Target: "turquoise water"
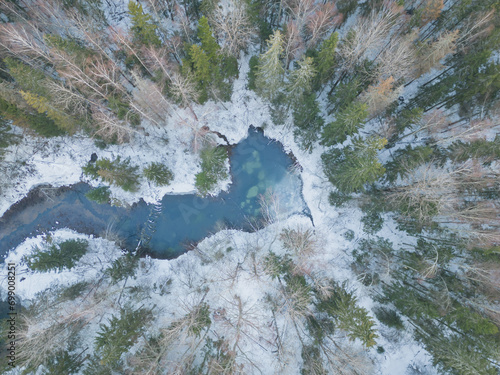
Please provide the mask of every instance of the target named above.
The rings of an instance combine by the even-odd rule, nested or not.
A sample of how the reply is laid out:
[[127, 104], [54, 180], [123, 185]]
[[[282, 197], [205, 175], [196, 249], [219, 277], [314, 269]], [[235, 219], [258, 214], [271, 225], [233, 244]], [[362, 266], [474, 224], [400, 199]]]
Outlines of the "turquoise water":
[[91, 188], [84, 183], [77, 184], [53, 197], [25, 207], [6, 215], [0, 219], [0, 254], [6, 254], [8, 250], [16, 246], [28, 237], [59, 228], [70, 228], [82, 233], [101, 235], [109, 228], [124, 240], [124, 245], [131, 250], [139, 246], [156, 258], [172, 258], [184, 252], [193, 244], [223, 228], [239, 229], [249, 231], [262, 227], [263, 223], [259, 202], [262, 197], [271, 194], [279, 198], [280, 206], [279, 215], [285, 216], [300, 212], [306, 213], [307, 209], [301, 195], [301, 179], [289, 171], [293, 163], [280, 144], [267, 138], [258, 130], [250, 128], [248, 137], [232, 148], [230, 152], [230, 159], [232, 182], [228, 192], [223, 192], [215, 197], [202, 198], [194, 194], [176, 195], [165, 195], [158, 205], [148, 205], [142, 201], [128, 209], [97, 204], [86, 199], [84, 194]]

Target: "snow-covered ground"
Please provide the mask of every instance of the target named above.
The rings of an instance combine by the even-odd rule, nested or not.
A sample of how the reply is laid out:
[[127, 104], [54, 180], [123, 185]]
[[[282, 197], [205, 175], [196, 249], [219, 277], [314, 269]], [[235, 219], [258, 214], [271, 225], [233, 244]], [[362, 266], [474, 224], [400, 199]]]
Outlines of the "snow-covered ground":
[[[200, 170], [198, 154], [192, 150], [192, 128], [182, 125], [182, 121], [192, 121], [187, 110], [179, 110], [179, 116], [172, 116], [167, 127], [161, 130], [145, 123], [145, 133], [135, 135], [130, 143], [109, 146], [104, 150], [98, 149], [92, 140], [85, 137], [59, 137], [44, 141], [27, 135], [22, 145], [12, 146], [7, 155], [7, 161], [24, 160], [29, 167], [16, 184], [7, 189], [0, 198], [0, 214], [4, 213], [11, 205], [25, 196], [30, 189], [39, 184], [62, 186], [88, 180], [82, 176], [81, 168], [95, 151], [100, 158], [130, 157], [133, 164], [144, 167], [152, 161], [165, 163], [173, 172], [175, 177], [168, 187], [156, 187], [143, 180], [137, 193], [128, 193], [112, 185], [112, 196], [125, 204], [130, 204], [142, 198], [147, 202], [158, 202], [164, 195], [194, 192], [194, 175]], [[253, 92], [245, 89], [249, 57], [241, 55], [239, 79], [235, 82], [232, 102], [223, 104], [211, 102], [193, 108], [200, 120], [198, 128], [207, 125], [212, 130], [224, 134], [233, 145], [246, 137], [249, 125], [264, 126], [265, 135], [282, 143], [287, 151], [292, 151], [302, 169], [303, 195], [312, 215], [315, 231], [324, 246], [310, 259], [311, 267], [340, 282], [347, 280], [352, 288], [356, 289], [360, 304], [370, 310], [374, 304], [367, 291], [357, 280], [350, 267], [352, 260], [351, 252], [363, 234], [360, 210], [355, 206], [339, 209], [329, 206], [327, 197], [332, 188], [322, 170], [320, 157], [323, 149], [318, 145], [312, 153], [302, 151], [294, 140], [290, 127], [273, 125], [266, 106]], [[171, 261], [147, 259], [148, 267], [134, 282], [146, 285], [172, 280], [168, 295], [155, 297], [151, 304], [156, 304], [162, 312], [162, 319], [171, 320], [185, 313], [176, 301], [185, 301], [192, 291], [187, 284], [192, 283], [211, 288], [206, 300], [212, 308], [224, 307], [230, 314], [235, 294], [258, 314], [265, 287], [244, 272], [239, 277], [230, 280], [229, 271], [248, 261], [248, 243], [260, 243], [264, 249], [283, 227], [303, 226], [308, 229], [312, 224], [308, 218], [294, 216], [255, 233], [246, 233], [234, 231], [222, 231], [200, 243], [198, 252], [189, 252]], [[26, 299], [34, 298], [36, 293], [56, 284], [69, 284], [83, 279], [90, 280], [96, 274], [81, 271], [93, 262], [112, 262], [121, 252], [113, 243], [103, 239], [86, 237], [68, 230], [60, 230], [53, 234], [54, 238], [88, 238], [92, 249], [75, 270], [58, 273], [27, 273], [22, 268], [17, 271], [26, 279], [18, 284], [18, 294]], [[406, 333], [394, 340], [394, 333], [379, 323], [380, 335], [377, 343], [385, 348], [385, 353], [379, 355], [374, 348], [368, 354], [375, 362], [374, 374], [405, 374], [407, 367], [424, 368], [432, 375], [429, 354]], [[257, 356], [263, 368], [273, 369], [270, 373], [296, 374], [300, 360], [300, 351], [283, 371], [278, 368], [274, 356], [260, 348], [266, 338], [252, 337], [243, 344], [250, 350], [263, 352]], [[205, 262], [200, 254], [211, 251], [215, 242], [228, 243], [235, 249], [217, 261]], [[396, 248], [405, 240], [404, 234], [397, 231], [392, 220], [386, 220], [384, 227], [377, 235], [390, 239]], [[20, 258], [43, 240], [40, 236], [26, 241], [8, 255], [6, 261], [20, 262]], [[342, 236], [347, 230], [353, 230], [357, 235], [351, 242]], [[265, 326], [270, 318], [264, 315], [257, 320]], [[220, 189], [226, 189], [231, 185], [229, 179], [221, 184]], [[221, 139], [214, 136], [212, 140], [223, 143]], [[96, 186], [100, 181], [87, 181]], [[6, 285], [3, 278], [1, 283], [3, 291]], [[4, 266], [1, 275], [7, 274]]]

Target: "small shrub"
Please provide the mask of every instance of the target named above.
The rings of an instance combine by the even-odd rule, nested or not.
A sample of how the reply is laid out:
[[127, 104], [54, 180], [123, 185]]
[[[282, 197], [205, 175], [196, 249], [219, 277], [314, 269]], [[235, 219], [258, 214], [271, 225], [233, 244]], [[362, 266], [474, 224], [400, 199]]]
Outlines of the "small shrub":
[[104, 204], [109, 203], [111, 194], [110, 190], [108, 186], [101, 186], [99, 187], [91, 190], [84, 195], [89, 199], [89, 200], [97, 202], [99, 204]]
[[152, 182], [157, 185], [160, 186], [168, 185], [173, 178], [173, 174], [170, 169], [166, 166], [160, 163], [153, 162], [143, 170], [143, 174], [147, 180]]
[[344, 238], [348, 240], [348, 241], [352, 241], [353, 240], [355, 235], [354, 231], [349, 229], [350, 230], [348, 230], [343, 234]]
[[34, 250], [30, 255], [23, 257], [23, 260], [27, 265], [30, 270], [44, 272], [54, 270], [61, 271], [64, 269], [71, 269], [80, 258], [87, 252], [88, 246], [88, 241], [81, 239], [72, 239], [56, 244], [51, 245], [44, 249], [41, 249], [35, 246]]

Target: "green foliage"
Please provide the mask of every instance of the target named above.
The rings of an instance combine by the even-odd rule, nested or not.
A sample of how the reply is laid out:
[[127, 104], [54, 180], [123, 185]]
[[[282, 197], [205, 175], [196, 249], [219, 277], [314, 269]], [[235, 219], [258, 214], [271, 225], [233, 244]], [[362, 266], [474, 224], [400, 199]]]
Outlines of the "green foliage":
[[358, 133], [362, 127], [368, 115], [368, 105], [360, 102], [352, 102], [336, 114], [336, 119], [324, 127], [322, 134], [322, 139], [321, 143], [326, 146], [331, 146], [339, 143], [343, 143], [347, 138], [347, 136], [351, 136]]
[[460, 329], [465, 332], [469, 334], [478, 335], [496, 335], [499, 331], [498, 327], [489, 320], [485, 318], [479, 314], [469, 309], [469, 308], [460, 306], [456, 308], [453, 312], [446, 317], [446, 320], [451, 323], [455, 322]]
[[361, 220], [363, 224], [363, 229], [366, 233], [370, 234], [374, 234], [382, 229], [383, 223], [384, 221], [379, 212], [373, 211], [369, 211], [371, 212], [366, 213]]
[[33, 108], [37, 110], [41, 114], [45, 114], [49, 118], [61, 129], [70, 133], [74, 132], [75, 128], [75, 119], [68, 115], [63, 111], [58, 108], [54, 107], [51, 103], [50, 99], [30, 92], [20, 91], [20, 93], [25, 101]]
[[32, 253], [23, 257], [23, 262], [25, 262], [28, 268], [33, 271], [46, 272], [53, 270], [61, 271], [64, 269], [71, 269], [75, 264], [87, 251], [88, 247], [88, 243], [86, 240], [78, 239], [73, 239], [71, 240], [67, 240], [58, 244], [47, 245], [46, 247], [41, 249], [37, 247], [35, 247]]
[[173, 178], [173, 174], [169, 168], [163, 164], [154, 162], [153, 162], [147, 167], [143, 169], [143, 174], [149, 182], [150, 181], [159, 186], [163, 186], [169, 184]]
[[100, 204], [105, 204], [109, 203], [110, 199], [111, 192], [108, 186], [102, 186], [95, 188], [86, 193], [85, 195], [89, 200], [94, 201]]
[[48, 358], [46, 363], [44, 363], [44, 369], [41, 374], [43, 375], [64, 374], [75, 374], [79, 371], [82, 366], [82, 359], [80, 354], [71, 354], [67, 351], [59, 351], [55, 356]]
[[392, 183], [396, 181], [398, 177], [406, 178], [411, 171], [420, 166], [431, 161], [433, 156], [434, 150], [429, 146], [418, 146], [412, 147], [412, 145], [408, 145], [403, 149], [394, 151], [392, 160], [385, 165], [386, 171], [386, 180]]
[[2, 148], [6, 148], [11, 145], [18, 144], [20, 140], [20, 136], [17, 135], [12, 133], [12, 128], [8, 123], [8, 122], [1, 117], [0, 118], [0, 157], [2, 156], [3, 152]]
[[95, 337], [95, 347], [101, 358], [100, 363], [107, 366], [114, 367], [119, 363], [121, 355], [125, 353], [134, 345], [142, 331], [145, 323], [152, 317], [151, 311], [144, 309], [133, 310], [129, 308], [121, 308], [119, 317], [112, 315], [107, 324], [100, 324], [100, 330]]
[[59, 298], [64, 301], [65, 300], [74, 300], [80, 297], [87, 288], [89, 284], [90, 283], [86, 281], [82, 281], [63, 288], [59, 293]]
[[99, 177], [98, 170], [99, 172], [99, 168], [95, 162], [90, 162], [89, 160], [86, 165], [82, 167], [82, 170], [83, 174], [94, 179], [95, 179]]
[[323, 365], [323, 361], [318, 347], [313, 345], [304, 345], [302, 348], [301, 355], [303, 362], [301, 370], [301, 375], [324, 375], [328, 374]]
[[284, 275], [288, 275], [291, 274], [293, 263], [289, 255], [281, 256], [275, 254], [274, 252], [270, 251], [268, 255], [265, 256], [264, 261], [264, 268], [269, 275], [274, 279]]
[[395, 328], [399, 330], [404, 329], [404, 325], [400, 315], [395, 310], [385, 307], [380, 307], [374, 310], [376, 316], [378, 320], [389, 327]]
[[337, 328], [347, 332], [348, 337], [352, 340], [359, 339], [366, 347], [370, 347], [376, 344], [375, 340], [378, 336], [374, 327], [375, 323], [369, 315], [367, 310], [357, 305], [357, 299], [352, 292], [347, 292], [345, 283], [341, 285], [331, 282], [332, 292], [329, 297], [324, 297], [318, 302], [317, 307], [319, 311], [327, 313], [335, 322]]
[[194, 44], [190, 46], [189, 55], [189, 60], [192, 65], [192, 70], [194, 78], [197, 83], [197, 86], [200, 93], [199, 102], [202, 104], [208, 100], [208, 89], [211, 82], [211, 76], [212, 66], [209, 58], [205, 52], [200, 46]]
[[247, 85], [249, 90], [256, 90], [256, 75], [258, 68], [259, 60], [258, 56], [255, 55], [250, 58], [249, 63], [248, 81], [248, 85]]
[[329, 114], [336, 112], [342, 109], [355, 102], [360, 93], [361, 93], [366, 86], [362, 85], [359, 79], [355, 78], [348, 81], [349, 82], [339, 84], [336, 88], [334, 94], [328, 97], [330, 104], [332, 108], [329, 112]]
[[277, 29], [267, 42], [268, 46], [267, 51], [259, 56], [259, 63], [257, 71], [256, 90], [259, 95], [271, 101], [275, 99], [278, 94], [283, 81], [283, 78], [285, 70], [280, 59], [284, 49], [283, 34]]
[[46, 114], [42, 113], [43, 114], [37, 113], [33, 114], [19, 107], [15, 103], [11, 103], [0, 97], [0, 112], [5, 119], [12, 120], [15, 125], [23, 127], [29, 127], [42, 136], [47, 137], [53, 137], [65, 134], [65, 131], [59, 128], [52, 119], [48, 118]]
[[349, 16], [355, 12], [358, 5], [358, 1], [356, 0], [338, 0], [335, 4], [338, 10], [343, 16], [344, 23]]
[[227, 150], [223, 147], [217, 146], [219, 147], [206, 147], [201, 152], [201, 167], [202, 171], [196, 174], [195, 179], [195, 185], [200, 195], [205, 196], [211, 192], [220, 180], [227, 178], [227, 172], [225, 164], [228, 157]]
[[82, 168], [83, 173], [89, 177], [96, 178], [99, 176], [106, 182], [119, 186], [126, 191], [135, 191], [138, 189], [139, 181], [138, 166], [132, 166], [130, 163], [130, 157], [122, 161], [119, 155], [115, 160], [111, 161], [110, 159], [104, 158], [93, 163], [90, 162]]
[[134, 35], [134, 39], [140, 44], [159, 46], [161, 45], [161, 41], [156, 33], [157, 26], [151, 22], [151, 16], [143, 12], [142, 5], [138, 2], [131, 0], [128, 4], [128, 13], [130, 14], [131, 18], [132, 25], [131, 30]]
[[334, 192], [330, 192], [328, 199], [330, 205], [337, 207], [340, 207], [352, 199], [352, 197], [339, 191], [332, 191]]
[[311, 152], [313, 148], [313, 143], [317, 141], [320, 132], [324, 124], [324, 121], [320, 114], [319, 106], [315, 94], [311, 93], [302, 96], [302, 99], [293, 107], [293, 120], [296, 128], [294, 131], [294, 135], [303, 149]]
[[377, 151], [384, 147], [388, 140], [381, 138], [371, 137], [365, 141], [360, 138], [353, 139], [353, 146], [348, 146], [342, 149], [332, 149], [322, 155], [322, 159], [325, 172], [331, 183], [336, 186], [341, 193], [349, 193], [363, 190], [365, 184], [374, 182], [382, 176], [385, 171], [384, 167], [380, 163], [377, 158]]
[[85, 47], [81, 43], [76, 40], [72, 39], [65, 39], [58, 35], [44, 35], [44, 39], [49, 47], [58, 49], [67, 53], [75, 57], [77, 62], [80, 63], [94, 54], [93, 51]]
[[[84, 375], [112, 375], [114, 374], [112, 366], [102, 364], [102, 362], [99, 354], [94, 354], [88, 358], [87, 362], [87, 366], [85, 368], [83, 372]], [[115, 369], [118, 367], [118, 364], [113, 364]]]
[[140, 125], [140, 115], [136, 112], [131, 109], [129, 104], [125, 101], [123, 99], [120, 95], [115, 95], [108, 97], [108, 106], [115, 114], [120, 120], [128, 120], [132, 126], [136, 126]]
[[199, 24], [198, 28], [197, 35], [201, 42], [201, 47], [206, 54], [212, 64], [217, 65], [218, 61], [218, 52], [220, 48], [212, 34], [212, 32], [209, 26], [207, 18], [203, 15], [199, 20]]
[[424, 111], [420, 108], [405, 108], [399, 113], [395, 119], [395, 126], [397, 134], [401, 134], [407, 129], [411, 129], [421, 121]]
[[492, 164], [491, 162], [500, 160], [500, 135], [497, 135], [493, 141], [488, 141], [484, 139], [478, 139], [467, 143], [460, 140], [456, 141], [446, 149], [446, 156], [451, 159], [458, 162], [463, 162], [471, 158], [481, 160], [486, 165]]
[[317, 69], [317, 78], [320, 85], [323, 85], [330, 81], [333, 76], [335, 70], [336, 62], [335, 55], [335, 51], [338, 41], [338, 33], [334, 32], [328, 38], [323, 41], [318, 52], [318, 56], [315, 60], [315, 64]]
[[204, 374], [208, 375], [211, 373], [210, 366], [215, 366], [220, 374], [232, 374], [236, 373], [235, 352], [231, 350], [227, 342], [222, 338], [215, 341], [211, 338], [207, 337], [203, 350], [205, 354], [202, 362], [197, 371], [192, 371], [193, 374]]
[[41, 72], [13, 58], [8, 57], [3, 60], [11, 75], [22, 90], [29, 91], [37, 95], [48, 96], [48, 91], [44, 84], [47, 80], [45, 75]]
[[139, 263], [139, 257], [128, 252], [114, 261], [110, 267], [105, 270], [105, 274], [110, 277], [112, 283], [114, 284], [126, 278], [134, 276]]
[[202, 303], [197, 306], [194, 310], [189, 313], [189, 318], [187, 318], [193, 322], [189, 327], [188, 332], [196, 337], [200, 337], [202, 332], [210, 327], [211, 323], [209, 305], [206, 303]]

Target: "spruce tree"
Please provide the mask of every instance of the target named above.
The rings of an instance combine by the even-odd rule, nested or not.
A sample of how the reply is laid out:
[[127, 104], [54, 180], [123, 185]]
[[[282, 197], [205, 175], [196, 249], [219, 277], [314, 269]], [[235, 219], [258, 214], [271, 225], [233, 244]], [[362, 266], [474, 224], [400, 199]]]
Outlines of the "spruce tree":
[[259, 60], [259, 64], [257, 72], [256, 87], [257, 92], [263, 97], [269, 100], [275, 99], [283, 82], [284, 69], [283, 64], [280, 59], [281, 55], [283, 52], [283, 37], [280, 31], [277, 29], [267, 42], [268, 46], [268, 50], [263, 54], [260, 55]]
[[201, 42], [201, 47], [206, 54], [210, 60], [212, 64], [217, 64], [219, 59], [217, 54], [220, 49], [220, 47], [215, 39], [209, 26], [207, 18], [204, 16], [202, 16], [199, 21], [199, 23], [197, 35]]
[[347, 136], [351, 136], [359, 132], [363, 125], [368, 115], [368, 105], [361, 102], [352, 102], [336, 114], [336, 119], [324, 127], [322, 134], [322, 138], [321, 145], [330, 146], [344, 142], [347, 138]]
[[195, 81], [197, 82], [198, 89], [200, 93], [199, 101], [202, 105], [208, 98], [208, 91], [211, 81], [211, 71], [213, 66], [210, 62], [210, 60], [208, 56], [205, 52], [200, 46], [193, 44], [190, 48], [189, 55], [190, 61], [192, 65]]
[[334, 32], [326, 39], [325, 39], [321, 45], [320, 50], [318, 54], [317, 59], [315, 59], [315, 63], [318, 73], [317, 77], [320, 85], [326, 84], [333, 76], [336, 64], [335, 51], [338, 41], [338, 33]]
[[304, 93], [310, 92], [311, 88], [312, 81], [316, 73], [313, 63], [313, 59], [310, 57], [304, 57], [298, 62], [299, 68], [294, 70], [290, 73], [289, 84], [287, 88], [288, 94], [288, 101], [293, 105], [302, 100]]
[[353, 145], [340, 149], [332, 149], [322, 155], [322, 159], [325, 172], [331, 183], [338, 188], [341, 193], [349, 193], [362, 191], [365, 184], [372, 183], [379, 179], [384, 174], [385, 169], [378, 160], [377, 156], [377, 152], [387, 144], [387, 140], [383, 138], [371, 137], [365, 140], [358, 137], [353, 140]]
[[160, 46], [161, 42], [156, 32], [157, 26], [151, 22], [151, 15], [144, 13], [142, 5], [138, 2], [134, 1], [129, 1], [128, 6], [128, 11], [131, 17], [132, 26], [131, 29], [134, 35], [134, 38], [138, 43], [148, 45]]

